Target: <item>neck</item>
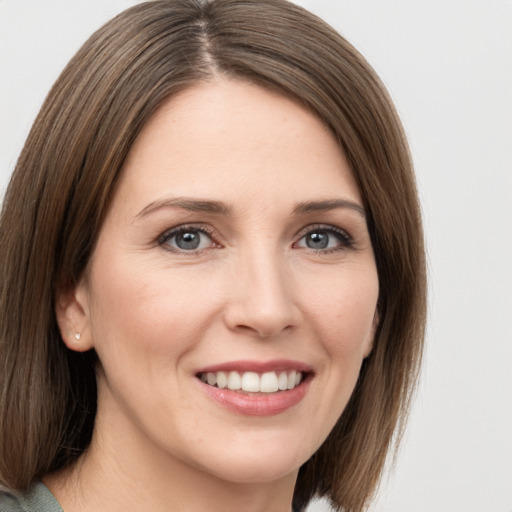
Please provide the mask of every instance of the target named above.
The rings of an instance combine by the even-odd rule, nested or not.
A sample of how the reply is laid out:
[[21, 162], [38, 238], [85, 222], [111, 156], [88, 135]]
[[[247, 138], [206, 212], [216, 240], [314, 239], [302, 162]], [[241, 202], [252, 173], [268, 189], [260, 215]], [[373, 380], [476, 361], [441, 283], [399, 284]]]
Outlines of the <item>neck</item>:
[[291, 512], [294, 478], [291, 482], [287, 479], [270, 484], [246, 484], [223, 482], [217, 479], [194, 475], [189, 471], [174, 474], [167, 479], [159, 478], [149, 483], [144, 479], [140, 481], [132, 475], [91, 471], [90, 462], [84, 457], [71, 467], [46, 477], [42, 479], [59, 502], [65, 512], [96, 512], [102, 510], [113, 512], [134, 512], [142, 509], [154, 512], [205, 512], [224, 512], [228, 510], [250, 512], [266, 512], [270, 510], [277, 512]]
[[[214, 475], [177, 457], [162, 453], [157, 449], [151, 449], [151, 443], [133, 442], [133, 435], [128, 444], [123, 431], [111, 432], [101, 427], [101, 422], [97, 421], [91, 445], [74, 465], [43, 479], [66, 512], [89, 512], [101, 510], [131, 512], [143, 509], [155, 512], [223, 512], [227, 510], [251, 512], [290, 512], [297, 471], [273, 480], [236, 482]], [[96, 434], [101, 429], [101, 435]]]

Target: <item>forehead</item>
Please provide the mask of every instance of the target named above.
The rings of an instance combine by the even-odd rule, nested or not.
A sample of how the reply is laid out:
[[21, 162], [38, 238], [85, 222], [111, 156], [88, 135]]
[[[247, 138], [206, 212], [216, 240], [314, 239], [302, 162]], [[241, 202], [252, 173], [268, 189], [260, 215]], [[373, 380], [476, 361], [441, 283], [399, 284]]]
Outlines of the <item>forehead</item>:
[[258, 195], [274, 195], [277, 201], [285, 195], [295, 195], [297, 201], [310, 199], [299, 195], [329, 195], [337, 190], [349, 199], [359, 201], [359, 193], [345, 156], [328, 128], [321, 120], [295, 101], [283, 95], [246, 82], [235, 80], [220, 80], [214, 83], [202, 83], [183, 91], [163, 104], [145, 126], [129, 152], [121, 177], [121, 187], [132, 195], [159, 195], [172, 192], [173, 196], [196, 194], [227, 201], [238, 198], [241, 191]]

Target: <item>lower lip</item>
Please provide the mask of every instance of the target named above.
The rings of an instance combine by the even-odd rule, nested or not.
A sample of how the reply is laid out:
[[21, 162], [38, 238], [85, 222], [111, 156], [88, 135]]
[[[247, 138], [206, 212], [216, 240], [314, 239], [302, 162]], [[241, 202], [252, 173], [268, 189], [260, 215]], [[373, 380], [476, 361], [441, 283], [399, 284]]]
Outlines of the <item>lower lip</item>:
[[309, 377], [292, 390], [281, 391], [267, 394], [263, 393], [253, 394], [248, 394], [231, 390], [226, 388], [222, 389], [206, 384], [199, 380], [198, 381], [207, 395], [219, 404], [236, 413], [248, 416], [270, 416], [279, 414], [298, 404], [304, 397], [309, 387], [311, 378]]

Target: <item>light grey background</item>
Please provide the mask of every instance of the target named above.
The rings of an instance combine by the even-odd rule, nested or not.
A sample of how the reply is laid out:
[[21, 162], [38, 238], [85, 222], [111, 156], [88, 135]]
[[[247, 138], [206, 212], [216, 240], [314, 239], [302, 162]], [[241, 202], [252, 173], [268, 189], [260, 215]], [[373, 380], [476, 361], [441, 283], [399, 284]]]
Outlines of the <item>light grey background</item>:
[[[423, 206], [429, 255], [430, 279], [430, 308], [425, 369], [406, 438], [394, 471], [387, 474], [371, 512], [512, 512], [512, 67], [512, 0], [299, 0], [300, 4], [314, 11], [341, 31], [370, 61], [390, 89], [409, 135]], [[125, 0], [0, 0], [0, 190], [4, 189], [17, 156], [43, 98], [63, 66], [92, 31], [117, 12], [138, 2]], [[326, 504], [314, 504], [309, 510], [319, 512], [328, 510]]]

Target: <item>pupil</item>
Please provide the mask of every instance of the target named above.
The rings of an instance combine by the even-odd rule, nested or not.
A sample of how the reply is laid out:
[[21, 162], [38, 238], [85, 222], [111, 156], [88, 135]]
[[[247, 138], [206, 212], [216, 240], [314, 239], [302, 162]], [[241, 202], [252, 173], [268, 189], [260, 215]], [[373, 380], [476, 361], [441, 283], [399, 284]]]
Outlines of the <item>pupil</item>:
[[176, 244], [180, 249], [187, 250], [192, 250], [196, 249], [199, 245], [200, 241], [200, 237], [198, 233], [194, 232], [184, 232], [176, 235]]
[[323, 249], [327, 247], [329, 241], [328, 234], [324, 232], [316, 232], [310, 234], [307, 239], [307, 247], [314, 249]]

